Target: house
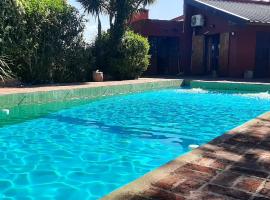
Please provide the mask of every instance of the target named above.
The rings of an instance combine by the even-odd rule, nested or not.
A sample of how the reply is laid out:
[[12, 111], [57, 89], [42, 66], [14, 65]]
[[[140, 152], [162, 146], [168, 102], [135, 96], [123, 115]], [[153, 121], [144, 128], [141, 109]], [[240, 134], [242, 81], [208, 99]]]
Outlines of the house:
[[144, 9], [137, 14], [132, 18], [131, 23], [131, 27], [138, 33], [144, 36], [148, 37], [150, 44], [151, 64], [146, 74], [151, 75], [175, 75], [180, 73], [184, 69], [180, 69], [181, 64], [180, 61], [181, 61], [180, 52], [182, 52], [182, 48], [181, 41], [183, 41], [183, 18], [179, 17], [171, 20], [161, 20], [149, 19], [149, 11]]
[[[204, 75], [224, 77], [250, 78], [252, 77], [261, 78], [270, 77], [270, 0], [253, 0], [184, 0], [184, 17], [180, 17], [180, 20], [171, 20], [177, 22], [176, 26], [180, 26], [178, 36], [179, 40], [178, 44], [179, 54], [180, 59], [178, 69], [186, 75]], [[141, 25], [139, 32], [143, 32], [146, 37], [150, 33], [163, 28], [167, 24], [171, 24], [171, 21], [165, 21], [161, 24], [150, 20], [150, 23], [155, 23], [155, 30], [147, 24]], [[162, 37], [167, 38], [166, 31], [162, 33]], [[143, 23], [138, 20], [136, 24]], [[159, 49], [155, 51], [168, 51]], [[157, 48], [164, 48], [162, 45]], [[177, 39], [177, 34], [173, 36]], [[165, 47], [166, 49], [170, 44]]]

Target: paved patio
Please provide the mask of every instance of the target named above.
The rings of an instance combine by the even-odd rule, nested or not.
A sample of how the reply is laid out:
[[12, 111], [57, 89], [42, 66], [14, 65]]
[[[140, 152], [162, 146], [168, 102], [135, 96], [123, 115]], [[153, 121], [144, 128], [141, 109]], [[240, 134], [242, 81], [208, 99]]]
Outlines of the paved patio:
[[270, 113], [267, 113], [245, 124], [218, 138], [206, 145], [199, 148], [184, 156], [177, 159], [157, 170], [152, 172], [132, 183], [112, 193], [103, 199], [144, 200], [237, 200], [270, 200]]

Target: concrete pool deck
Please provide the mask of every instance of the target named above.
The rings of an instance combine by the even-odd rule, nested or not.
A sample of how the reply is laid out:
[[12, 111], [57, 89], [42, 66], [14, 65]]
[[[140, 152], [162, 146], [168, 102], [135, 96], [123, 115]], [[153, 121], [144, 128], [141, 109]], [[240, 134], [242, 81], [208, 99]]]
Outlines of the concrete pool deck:
[[[105, 200], [199, 200], [270, 200], [270, 112], [269, 112], [221, 136], [207, 144], [189, 153], [174, 160], [162, 167], [147, 174], [143, 177], [115, 191], [102, 199]], [[166, 156], [166, 151], [163, 155]]]

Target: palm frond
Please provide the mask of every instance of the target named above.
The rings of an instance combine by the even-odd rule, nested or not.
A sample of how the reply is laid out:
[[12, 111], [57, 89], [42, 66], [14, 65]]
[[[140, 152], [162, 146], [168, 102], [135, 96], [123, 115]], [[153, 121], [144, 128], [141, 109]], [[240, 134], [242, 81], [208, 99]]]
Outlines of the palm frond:
[[103, 12], [104, 12], [104, 7], [105, 3], [104, 0], [77, 0], [77, 2], [78, 2], [84, 7], [85, 11], [89, 13], [89, 14], [96, 15], [96, 16]]
[[0, 81], [1, 79], [4, 83], [7, 79], [10, 79], [14, 77], [14, 76], [9, 66], [10, 64], [11, 66], [11, 61], [7, 58], [9, 57], [4, 56], [0, 56]]

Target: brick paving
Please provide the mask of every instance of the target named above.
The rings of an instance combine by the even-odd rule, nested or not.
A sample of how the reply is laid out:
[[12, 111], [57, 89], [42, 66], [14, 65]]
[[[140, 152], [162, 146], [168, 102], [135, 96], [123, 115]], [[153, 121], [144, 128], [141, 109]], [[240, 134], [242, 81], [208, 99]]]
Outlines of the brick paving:
[[[194, 159], [189, 159], [189, 155], [185, 156], [181, 163], [173, 170], [169, 172], [163, 173], [163, 176], [157, 175], [153, 171], [151, 182], [139, 188], [135, 188], [133, 183], [119, 190], [104, 198], [105, 199], [145, 200], [270, 200], [270, 112], [248, 123], [203, 146], [196, 150], [195, 155], [198, 156]], [[137, 192], [131, 192], [134, 188]]]

